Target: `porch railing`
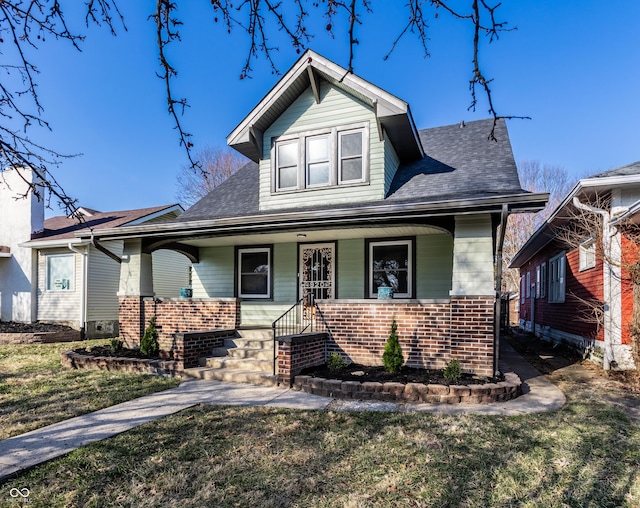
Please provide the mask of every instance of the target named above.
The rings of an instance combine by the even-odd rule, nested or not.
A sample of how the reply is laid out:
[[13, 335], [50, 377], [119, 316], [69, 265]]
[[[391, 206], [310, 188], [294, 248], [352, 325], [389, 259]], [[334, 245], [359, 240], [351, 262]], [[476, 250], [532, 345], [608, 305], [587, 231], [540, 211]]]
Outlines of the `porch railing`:
[[278, 339], [287, 336], [326, 331], [327, 327], [325, 322], [312, 294], [308, 295], [300, 299], [290, 308], [272, 323], [273, 337], [274, 343], [273, 370], [274, 376], [276, 373], [277, 349], [277, 344]]

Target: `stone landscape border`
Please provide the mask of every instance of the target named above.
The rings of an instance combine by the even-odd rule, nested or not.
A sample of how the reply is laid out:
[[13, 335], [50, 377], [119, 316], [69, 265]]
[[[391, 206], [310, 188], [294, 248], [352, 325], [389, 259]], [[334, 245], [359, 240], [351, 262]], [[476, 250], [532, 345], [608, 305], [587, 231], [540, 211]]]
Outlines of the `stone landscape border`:
[[367, 400], [371, 399], [388, 401], [456, 404], [463, 403], [484, 404], [496, 402], [503, 402], [517, 398], [522, 392], [522, 383], [519, 377], [514, 373], [505, 373], [505, 381], [494, 383], [467, 385], [451, 385], [387, 382], [372, 382], [346, 381], [301, 375], [295, 377], [293, 389], [307, 393], [335, 398], [346, 399]]
[[171, 360], [155, 359], [144, 359], [125, 357], [118, 357], [85, 355], [69, 350], [61, 353], [61, 362], [63, 366], [72, 369], [82, 369], [103, 370], [115, 372], [127, 372], [141, 374], [149, 374], [165, 376], [180, 377], [182, 370], [179, 362]]
[[0, 344], [20, 344], [43, 343], [73, 342], [82, 340], [82, 333], [78, 330], [62, 330], [64, 331], [48, 332], [7, 333], [0, 333]]
[[[507, 372], [503, 382], [467, 385], [452, 385], [388, 382], [373, 382], [345, 381], [302, 375], [295, 376], [292, 389], [303, 392], [332, 398], [362, 400], [372, 400], [440, 404], [458, 404], [462, 403], [483, 404], [509, 401], [522, 395], [522, 381], [514, 372]], [[73, 369], [89, 369], [180, 377], [182, 373], [181, 362], [169, 360], [84, 355], [71, 350], [61, 353], [61, 362], [63, 366]]]

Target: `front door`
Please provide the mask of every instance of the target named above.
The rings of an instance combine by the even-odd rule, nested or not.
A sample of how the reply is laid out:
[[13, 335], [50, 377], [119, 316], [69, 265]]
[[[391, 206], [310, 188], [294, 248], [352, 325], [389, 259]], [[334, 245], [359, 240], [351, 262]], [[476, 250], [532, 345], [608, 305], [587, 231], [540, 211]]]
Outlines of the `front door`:
[[314, 300], [321, 299], [331, 299], [335, 298], [334, 290], [335, 286], [335, 262], [334, 255], [335, 247], [333, 243], [325, 243], [321, 244], [308, 244], [300, 245], [300, 268], [299, 272], [300, 288], [300, 298], [305, 298], [305, 305], [310, 305]]

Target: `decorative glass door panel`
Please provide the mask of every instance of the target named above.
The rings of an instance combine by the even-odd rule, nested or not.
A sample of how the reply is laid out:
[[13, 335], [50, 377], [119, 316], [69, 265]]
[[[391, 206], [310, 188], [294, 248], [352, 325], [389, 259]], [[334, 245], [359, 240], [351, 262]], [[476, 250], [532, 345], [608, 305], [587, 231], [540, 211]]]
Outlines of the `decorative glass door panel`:
[[310, 244], [300, 246], [300, 297], [305, 299], [305, 305], [310, 305], [316, 299], [334, 299], [334, 271], [335, 267], [334, 258], [334, 244]]

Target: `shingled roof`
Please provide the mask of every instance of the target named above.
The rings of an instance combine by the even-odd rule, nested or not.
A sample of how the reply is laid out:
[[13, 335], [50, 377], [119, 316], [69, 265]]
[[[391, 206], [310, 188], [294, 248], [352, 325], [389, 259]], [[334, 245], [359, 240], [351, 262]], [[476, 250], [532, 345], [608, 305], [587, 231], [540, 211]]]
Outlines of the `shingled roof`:
[[[493, 118], [441, 127], [420, 130], [419, 135], [426, 152], [421, 160], [400, 166], [392, 183], [388, 195], [384, 200], [355, 204], [350, 207], [403, 202], [431, 202], [447, 200], [476, 199], [503, 195], [526, 194], [521, 188], [504, 119], [498, 120], [495, 132], [497, 141], [488, 140], [493, 124]], [[250, 162], [231, 177], [186, 211], [178, 218], [178, 222], [259, 215], [259, 169], [256, 163]], [[309, 208], [298, 208], [301, 212]]]
[[[163, 211], [167, 211], [179, 205], [174, 204], [139, 209], [119, 211], [100, 212], [91, 209], [91, 215], [80, 214], [81, 220], [74, 216], [58, 216], [47, 219], [44, 223], [44, 231], [31, 241], [45, 241], [71, 239], [75, 239], [75, 233], [82, 230], [96, 230], [114, 228], [135, 222]], [[90, 210], [85, 207], [84, 210]]]

